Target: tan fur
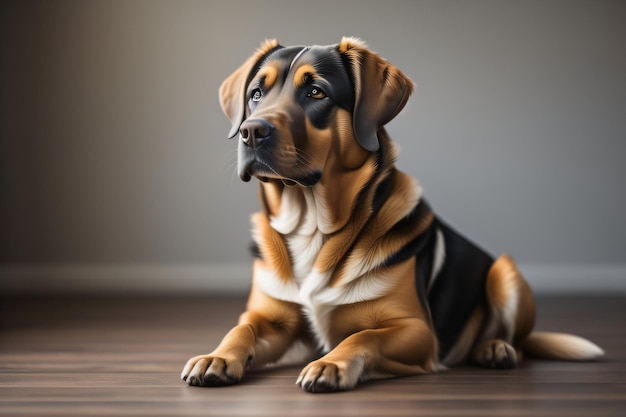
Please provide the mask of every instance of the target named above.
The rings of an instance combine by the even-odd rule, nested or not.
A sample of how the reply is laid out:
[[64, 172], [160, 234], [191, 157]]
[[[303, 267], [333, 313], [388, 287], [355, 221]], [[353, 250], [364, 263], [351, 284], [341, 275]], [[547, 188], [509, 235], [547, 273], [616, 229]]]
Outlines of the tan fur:
[[420, 196], [415, 194], [416, 190], [411, 178], [399, 172], [395, 173], [396, 180], [389, 199], [376, 214], [359, 241], [355, 243], [354, 249], [349, 257], [343, 258], [341, 263], [338, 263], [330, 285], [336, 285], [345, 279], [345, 271], [368, 270], [376, 267], [387, 258], [389, 253], [394, 253], [420, 234], [429, 226], [433, 219], [432, 212], [423, 213], [421, 220], [414, 229], [403, 230], [401, 234], [390, 236], [387, 233], [390, 228], [407, 215], [409, 210], [419, 201]]
[[515, 366], [518, 361], [519, 342], [528, 336], [534, 326], [535, 314], [534, 302], [528, 285], [519, 272], [513, 260], [507, 255], [502, 255], [493, 264], [488, 274], [486, 291], [489, 310], [486, 327], [477, 344], [472, 355], [473, 361], [482, 366], [496, 368], [510, 368]]
[[257, 51], [240, 67], [223, 82], [219, 90], [219, 96], [221, 105], [224, 112], [231, 120], [243, 117], [243, 94], [247, 86], [247, 76], [252, 68], [264, 54], [277, 46], [278, 42], [274, 39], [265, 41]]
[[334, 123], [332, 144], [333, 142], [333, 155], [336, 155], [339, 163], [346, 170], [356, 170], [362, 167], [366, 162], [370, 156], [369, 152], [359, 145], [354, 136], [352, 124], [352, 116], [347, 110], [341, 109], [337, 111], [336, 117]]
[[295, 71], [293, 79], [294, 83], [294, 87], [299, 88], [303, 84], [307, 77], [311, 77], [314, 79], [319, 77], [316, 72], [314, 68], [310, 64], [306, 64], [301, 66]]
[[313, 384], [312, 391], [327, 389], [326, 385], [335, 386], [339, 389], [348, 389], [354, 386], [357, 382], [365, 380], [433, 372], [438, 369], [437, 354], [437, 341], [428, 325], [425, 313], [417, 298], [414, 285], [403, 277], [410, 275], [415, 266], [414, 259], [411, 259], [387, 271], [390, 280], [395, 282], [393, 292], [375, 300], [341, 306], [332, 311], [333, 332], [335, 348], [328, 354], [305, 367], [298, 378], [300, 384]]
[[548, 332], [532, 332], [523, 342], [523, 349], [528, 355], [540, 358], [556, 360], [587, 361], [598, 359], [604, 355], [604, 351], [596, 345], [580, 337], [568, 334]]
[[287, 248], [284, 241], [278, 233], [270, 225], [268, 217], [258, 213], [252, 216], [253, 228], [253, 233], [257, 241], [261, 243], [259, 248], [263, 256], [269, 263], [268, 267], [272, 269], [281, 279], [288, 280], [292, 277], [290, 258]]
[[367, 44], [360, 39], [355, 37], [343, 37], [338, 46], [339, 51], [344, 54], [348, 52], [351, 48], [367, 48]]
[[282, 192], [284, 187], [283, 183], [279, 182], [269, 182], [265, 183], [261, 183], [259, 187], [259, 198], [267, 209], [266, 215], [273, 217], [278, 217], [280, 214], [281, 200]]
[[278, 76], [279, 70], [276, 66], [272, 65], [266, 65], [259, 73], [259, 77], [263, 77], [264, 81], [263, 86], [267, 89], [272, 88], [276, 81]]

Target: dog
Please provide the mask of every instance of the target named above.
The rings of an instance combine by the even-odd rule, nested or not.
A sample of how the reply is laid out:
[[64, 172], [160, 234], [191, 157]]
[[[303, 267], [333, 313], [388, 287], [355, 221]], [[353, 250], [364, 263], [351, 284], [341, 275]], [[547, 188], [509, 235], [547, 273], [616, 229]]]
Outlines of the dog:
[[534, 332], [535, 311], [532, 292], [511, 258], [506, 254], [494, 259], [435, 215], [416, 180], [394, 167], [398, 151], [384, 128], [404, 107], [413, 90], [412, 80], [356, 38], [344, 37], [337, 45], [284, 47], [275, 40], [266, 41], [247, 61], [222, 83], [219, 93], [221, 107], [232, 123], [229, 138], [238, 137], [238, 173], [243, 182], [258, 178], [261, 211], [252, 216], [254, 262], [252, 283], [247, 306], [239, 321], [212, 353], [191, 358], [182, 370], [182, 379], [192, 386], [220, 386], [238, 383], [248, 369], [280, 362], [287, 357], [307, 364], [295, 382], [306, 392], [317, 393], [352, 389], [361, 381], [436, 372], [467, 361], [488, 368], [512, 368], [519, 362], [522, 352], [539, 357], [566, 360], [592, 360], [604, 355], [600, 348], [586, 339], [566, 334]]

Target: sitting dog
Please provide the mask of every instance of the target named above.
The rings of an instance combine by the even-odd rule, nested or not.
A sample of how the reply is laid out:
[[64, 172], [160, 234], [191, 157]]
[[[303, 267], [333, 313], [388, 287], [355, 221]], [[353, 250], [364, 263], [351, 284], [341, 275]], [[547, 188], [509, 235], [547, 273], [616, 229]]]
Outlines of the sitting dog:
[[552, 359], [591, 360], [604, 354], [600, 348], [579, 336], [532, 332], [535, 318], [533, 295], [511, 258], [504, 254], [495, 260], [434, 215], [417, 181], [394, 167], [398, 151], [383, 127], [401, 111], [413, 90], [412, 81], [356, 38], [343, 38], [337, 46], [285, 47], [269, 40], [222, 84], [220, 91], [221, 106], [233, 125], [228, 137], [238, 136], [238, 173], [243, 181], [258, 178], [261, 211], [252, 216], [255, 258], [252, 285], [246, 309], [235, 326], [212, 353], [189, 359], [181, 375], [189, 385], [214, 386], [238, 383], [249, 368], [275, 363], [288, 356], [301, 361], [313, 360], [301, 372], [296, 382], [306, 392], [324, 392], [353, 389], [359, 381], [434, 372], [459, 363], [471, 362], [486, 368], [514, 368], [523, 352]]

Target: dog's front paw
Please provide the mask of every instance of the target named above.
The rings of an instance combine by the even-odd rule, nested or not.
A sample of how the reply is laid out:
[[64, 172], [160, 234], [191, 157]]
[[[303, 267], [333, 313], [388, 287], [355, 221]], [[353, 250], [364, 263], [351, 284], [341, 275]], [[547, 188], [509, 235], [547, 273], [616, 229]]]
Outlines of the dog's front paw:
[[321, 359], [308, 364], [302, 371], [296, 382], [305, 392], [314, 393], [321, 393], [348, 390], [354, 388], [358, 382], [363, 368], [362, 363], [356, 363], [349, 361], [330, 361]]
[[201, 355], [190, 359], [185, 366], [180, 377], [190, 385], [195, 386], [222, 386], [236, 384], [241, 380], [246, 369], [249, 368], [252, 361], [251, 357], [244, 363], [234, 358], [230, 359], [211, 355]]

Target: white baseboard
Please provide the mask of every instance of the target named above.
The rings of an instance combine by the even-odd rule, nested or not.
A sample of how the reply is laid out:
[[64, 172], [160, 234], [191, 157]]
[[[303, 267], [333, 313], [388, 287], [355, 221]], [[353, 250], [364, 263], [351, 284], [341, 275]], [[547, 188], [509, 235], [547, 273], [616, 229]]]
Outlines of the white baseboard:
[[[51, 293], [61, 294], [70, 293], [117, 294], [174, 295], [243, 295], [249, 290], [251, 278], [251, 265], [247, 263], [173, 264], [149, 264], [23, 265], [0, 265], [0, 295]], [[584, 264], [578, 265], [528, 264], [519, 267], [536, 294], [558, 293], [563, 294], [603, 294], [626, 295], [626, 264]]]

